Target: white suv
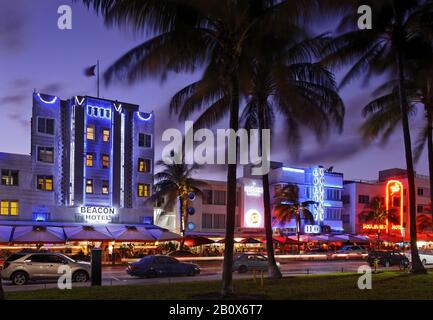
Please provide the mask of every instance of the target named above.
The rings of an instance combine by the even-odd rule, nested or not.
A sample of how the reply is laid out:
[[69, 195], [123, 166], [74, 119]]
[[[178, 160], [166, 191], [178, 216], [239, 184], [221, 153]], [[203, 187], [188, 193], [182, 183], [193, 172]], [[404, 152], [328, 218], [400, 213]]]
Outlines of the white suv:
[[46, 279], [56, 279], [62, 274], [58, 272], [60, 266], [65, 265], [69, 266], [71, 268], [72, 276], [72, 281], [77, 282], [84, 282], [89, 281], [91, 269], [91, 264], [87, 262], [76, 261], [60, 253], [37, 251], [30, 252], [22, 251], [23, 252], [14, 253], [6, 259], [1, 273], [2, 279], [12, 281], [13, 284], [18, 285], [25, 285], [29, 280]]

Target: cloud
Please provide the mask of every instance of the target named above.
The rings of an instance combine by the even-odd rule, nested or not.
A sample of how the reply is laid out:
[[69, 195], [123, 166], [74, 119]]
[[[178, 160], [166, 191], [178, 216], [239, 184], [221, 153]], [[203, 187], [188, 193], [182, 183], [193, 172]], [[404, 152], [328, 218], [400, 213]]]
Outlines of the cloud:
[[5, 96], [0, 99], [0, 105], [7, 104], [20, 104], [28, 98], [28, 95], [18, 94], [14, 95], [9, 95]]
[[2, 3], [2, 17], [0, 20], [0, 51], [15, 51], [21, 48], [24, 42], [23, 39], [23, 30], [27, 20], [20, 9], [16, 6], [15, 6], [10, 2]]
[[51, 83], [42, 87], [40, 90], [40, 92], [50, 94], [56, 95], [57, 93], [58, 92], [64, 88], [63, 84], [56, 82], [55, 83]]

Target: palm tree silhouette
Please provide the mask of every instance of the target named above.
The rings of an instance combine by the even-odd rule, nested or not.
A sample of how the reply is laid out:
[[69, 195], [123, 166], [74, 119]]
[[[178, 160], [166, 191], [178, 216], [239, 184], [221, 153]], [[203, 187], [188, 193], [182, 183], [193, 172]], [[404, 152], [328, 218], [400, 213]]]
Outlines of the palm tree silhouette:
[[189, 211], [188, 205], [190, 194], [201, 197], [202, 193], [201, 189], [207, 184], [202, 181], [198, 180], [191, 177], [193, 170], [197, 168], [196, 166], [189, 166], [183, 163], [179, 164], [173, 163], [167, 163], [161, 160], [156, 163], [162, 169], [154, 175], [155, 181], [156, 181], [153, 187], [154, 191], [152, 195], [148, 200], [154, 203], [164, 199], [162, 206], [163, 210], [173, 210], [177, 201], [179, 205], [179, 220], [180, 224], [179, 227], [182, 237], [180, 245], [180, 249], [183, 248], [185, 237], [185, 231], [188, 223]]
[[343, 78], [341, 84], [345, 85], [353, 79], [363, 75], [367, 81], [371, 76], [390, 72], [398, 79], [397, 93], [402, 124], [408, 181], [409, 208], [412, 264], [412, 273], [427, 273], [418, 256], [416, 228], [416, 220], [415, 183], [411, 137], [408, 118], [408, 108], [406, 81], [407, 77], [405, 65], [405, 61], [413, 48], [411, 44], [414, 37], [422, 37], [430, 34], [431, 22], [431, 1], [415, 0], [400, 1], [396, 0], [376, 0], [369, 3], [374, 13], [372, 18], [374, 29], [359, 30], [354, 14], [350, 14], [341, 20], [340, 29], [344, 33], [336, 38], [334, 42], [328, 49], [330, 54], [324, 61], [338, 67], [350, 65], [349, 70]]
[[274, 213], [275, 217], [274, 224], [283, 226], [293, 220], [297, 221], [296, 222], [297, 244], [298, 249], [298, 253], [300, 253], [300, 243], [301, 225], [301, 221], [303, 220], [310, 223], [314, 223], [314, 217], [313, 213], [308, 208], [316, 204], [316, 202], [312, 201], [306, 201], [300, 202], [299, 197], [299, 186], [290, 184], [285, 186], [279, 191], [275, 194]]

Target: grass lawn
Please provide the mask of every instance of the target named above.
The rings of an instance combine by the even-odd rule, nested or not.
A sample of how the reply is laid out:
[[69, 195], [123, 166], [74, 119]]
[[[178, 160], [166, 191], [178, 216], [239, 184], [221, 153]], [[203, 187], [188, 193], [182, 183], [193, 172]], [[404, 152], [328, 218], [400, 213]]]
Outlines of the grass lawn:
[[[433, 271], [426, 275], [414, 275], [402, 272], [382, 272], [373, 275], [372, 290], [359, 290], [357, 286], [359, 274], [352, 274], [314, 275], [286, 278], [279, 280], [264, 280], [264, 286], [260, 287], [260, 282], [254, 283], [252, 279], [234, 281], [235, 291], [238, 299], [368, 299], [433, 299]], [[13, 292], [5, 294], [7, 299], [35, 299], [39, 300], [76, 299], [165, 299], [219, 299], [220, 281], [207, 282], [197, 281], [183, 283], [171, 284], [116, 286], [78, 288], [71, 290], [64, 290], [52, 289], [22, 292]]]

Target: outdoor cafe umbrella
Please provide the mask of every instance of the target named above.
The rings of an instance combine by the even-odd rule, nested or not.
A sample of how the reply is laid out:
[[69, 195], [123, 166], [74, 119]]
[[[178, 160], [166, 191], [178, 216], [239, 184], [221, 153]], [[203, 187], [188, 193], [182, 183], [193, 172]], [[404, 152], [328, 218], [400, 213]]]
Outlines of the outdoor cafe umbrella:
[[[225, 238], [223, 239], [218, 240], [214, 243], [218, 243], [221, 244], [225, 243], [226, 239]], [[235, 240], [233, 240], [234, 243], [239, 243]]]
[[284, 237], [281, 236], [277, 237], [273, 237], [273, 241], [277, 243], [284, 244], [298, 244], [298, 241], [293, 239], [289, 237]]
[[187, 236], [185, 237], [184, 238], [184, 244], [189, 247], [193, 247], [202, 245], [211, 244], [215, 242], [215, 241], [212, 240], [202, 236]]
[[11, 242], [18, 243], [65, 243], [63, 228], [59, 227], [30, 226], [16, 226], [13, 232], [12, 238]]
[[13, 228], [12, 226], [0, 226], [0, 243], [9, 243], [10, 241], [11, 235]]
[[80, 226], [76, 227], [66, 227], [64, 228], [67, 240], [68, 241], [107, 241], [114, 240], [114, 238], [109, 232], [105, 226]]
[[252, 237], [248, 238], [247, 238], [240, 241], [240, 243], [245, 244], [254, 244], [263, 243], [263, 242], [257, 239], [251, 238]]
[[153, 227], [151, 228], [146, 228], [147, 231], [151, 234], [154, 239], [155, 240], [160, 241], [164, 241], [177, 240], [181, 238], [181, 236], [166, 229], [157, 227]]
[[127, 226], [107, 226], [108, 231], [111, 233], [115, 241], [128, 242], [136, 242], [155, 241], [155, 239], [150, 232], [143, 227]]

